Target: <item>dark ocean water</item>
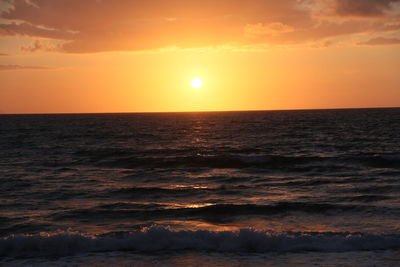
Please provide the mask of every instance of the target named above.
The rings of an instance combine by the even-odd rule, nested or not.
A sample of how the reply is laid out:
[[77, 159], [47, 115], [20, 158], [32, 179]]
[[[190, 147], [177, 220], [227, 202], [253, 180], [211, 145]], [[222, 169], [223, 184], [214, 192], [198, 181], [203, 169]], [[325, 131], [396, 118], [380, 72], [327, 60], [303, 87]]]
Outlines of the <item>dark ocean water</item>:
[[215, 253], [259, 253], [265, 257], [271, 253], [338, 253], [375, 252], [392, 253], [385, 259], [400, 260], [400, 109], [361, 109], [345, 110], [139, 114], [31, 115], [0, 115], [0, 255], [4, 263], [16, 264], [15, 259], [53, 256], [60, 257], [82, 255], [86, 253], [118, 253], [128, 251], [135, 253], [177, 253], [181, 251]]

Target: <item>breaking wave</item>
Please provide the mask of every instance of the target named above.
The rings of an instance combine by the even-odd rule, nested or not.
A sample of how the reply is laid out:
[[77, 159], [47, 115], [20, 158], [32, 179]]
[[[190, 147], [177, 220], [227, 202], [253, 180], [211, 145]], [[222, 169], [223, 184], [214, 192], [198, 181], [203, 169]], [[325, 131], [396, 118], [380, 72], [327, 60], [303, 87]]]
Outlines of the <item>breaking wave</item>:
[[250, 229], [244, 229], [237, 231], [224, 231], [220, 232], [206, 231], [174, 231], [160, 227], [151, 227], [135, 233], [117, 234], [109, 234], [98, 236], [89, 236], [81, 234], [70, 234], [72, 233], [11, 236], [0, 240], [0, 256], [14, 257], [29, 256], [64, 256], [82, 253], [93, 252], [128, 251], [139, 252], [184, 251], [191, 250], [213, 252], [254, 252], [258, 253], [279, 252], [302, 252], [307, 251], [330, 252], [365, 251], [377, 250], [400, 249], [400, 234], [375, 234], [326, 232], [320, 233], [282, 232], [257, 231]]

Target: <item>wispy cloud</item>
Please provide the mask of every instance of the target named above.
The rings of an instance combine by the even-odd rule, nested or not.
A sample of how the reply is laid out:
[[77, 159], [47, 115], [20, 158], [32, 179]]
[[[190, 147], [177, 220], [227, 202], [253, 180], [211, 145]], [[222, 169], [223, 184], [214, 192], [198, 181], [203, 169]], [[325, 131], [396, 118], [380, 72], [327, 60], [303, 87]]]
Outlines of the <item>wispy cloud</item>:
[[47, 40], [36, 40], [28, 44], [24, 45], [21, 46], [21, 50], [25, 52], [29, 52], [46, 51], [59, 51], [61, 46], [59, 43], [53, 41]]
[[0, 65], [0, 71], [17, 70], [47, 70], [52, 69], [51, 67], [41, 66], [34, 66], [18, 65], [14, 65], [10, 64], [8, 65]]
[[44, 38], [59, 39], [65, 40], [72, 39], [73, 33], [66, 31], [56, 29], [46, 28], [38, 25], [34, 25], [30, 23], [17, 23], [13, 22], [6, 24], [0, 24], [0, 36], [13, 36], [17, 35], [28, 36], [32, 36]]
[[393, 38], [377, 37], [364, 42], [361, 42], [358, 44], [363, 45], [400, 45], [400, 38]]

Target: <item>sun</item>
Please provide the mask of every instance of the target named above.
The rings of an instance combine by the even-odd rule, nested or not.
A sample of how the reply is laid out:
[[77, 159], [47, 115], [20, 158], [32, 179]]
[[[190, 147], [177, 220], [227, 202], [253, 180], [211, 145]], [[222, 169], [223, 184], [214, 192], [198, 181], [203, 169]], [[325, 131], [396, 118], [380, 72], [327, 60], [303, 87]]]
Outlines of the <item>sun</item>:
[[197, 78], [193, 78], [191, 82], [192, 87], [196, 89], [198, 89], [202, 88], [203, 84], [203, 80], [201, 78], [195, 77]]

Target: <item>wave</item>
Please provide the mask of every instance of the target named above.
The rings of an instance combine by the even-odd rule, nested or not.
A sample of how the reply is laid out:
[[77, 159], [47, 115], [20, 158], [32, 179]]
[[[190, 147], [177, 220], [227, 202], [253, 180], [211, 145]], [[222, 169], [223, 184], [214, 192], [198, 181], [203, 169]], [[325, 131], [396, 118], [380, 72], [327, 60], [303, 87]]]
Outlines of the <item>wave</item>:
[[247, 168], [251, 167], [271, 169], [294, 166], [300, 164], [305, 164], [319, 160], [325, 160], [325, 158], [313, 157], [306, 157], [270, 155], [240, 155], [232, 154], [210, 155], [202, 154], [171, 156], [176, 154], [172, 153], [164, 156], [127, 155], [124, 153], [119, 155], [112, 154], [100, 158], [98, 157], [90, 157], [78, 163], [94, 164], [96, 166], [115, 168], [126, 168], [151, 167], [167, 168], [170, 167], [185, 167], [208, 168]]
[[235, 252], [239, 253], [254, 252], [258, 253], [279, 252], [304, 252], [308, 251], [331, 252], [364, 251], [396, 249], [400, 249], [400, 234], [379, 234], [345, 233], [324, 232], [320, 233], [284, 232], [257, 231], [250, 229], [242, 229], [238, 231], [224, 231], [220, 232], [208, 231], [174, 231], [160, 227], [151, 227], [140, 231], [123, 235], [119, 234], [110, 234], [98, 236], [89, 236], [82, 234], [72, 233], [29, 235], [11, 236], [0, 240], [0, 256], [12, 257], [53, 256], [64, 256], [82, 253], [95, 252], [126, 251], [140, 252], [185, 251], [190, 250], [212, 252]]
[[400, 168], [400, 155], [398, 154], [390, 154], [386, 155], [374, 155], [370, 157], [364, 158], [364, 160], [367, 166], [377, 168]]
[[95, 208], [57, 212], [48, 216], [53, 220], [60, 221], [68, 221], [72, 219], [79, 219], [84, 221], [99, 220], [113, 220], [130, 218], [134, 219], [147, 220], [173, 219], [182, 218], [189, 220], [200, 220], [215, 223], [223, 223], [236, 221], [248, 216], [287, 216], [294, 213], [319, 214], [329, 215], [342, 214], [345, 212], [349, 212], [353, 215], [373, 212], [375, 214], [385, 214], [389, 212], [396, 215], [399, 212], [397, 208], [393, 208], [368, 205], [357, 205], [347, 204], [347, 205], [320, 203], [284, 202], [280, 202], [273, 205], [260, 205], [248, 204], [244, 205], [226, 204], [220, 204], [212, 205], [196, 208], [163, 208], [145, 209], [134, 207], [128, 207], [111, 209]]
[[82, 159], [75, 162], [77, 164], [86, 164], [104, 167], [117, 168], [126, 168], [130, 169], [142, 167], [158, 167], [162, 168], [175, 167], [235, 168], [249, 168], [278, 169], [283, 168], [295, 171], [310, 171], [310, 168], [315, 170], [326, 171], [342, 171], [346, 169], [352, 170], [362, 166], [366, 166], [376, 168], [400, 168], [400, 155], [396, 154], [368, 154], [327, 156], [313, 155], [282, 155], [255, 153], [250, 153], [246, 150], [242, 151], [238, 151], [228, 150], [215, 154], [202, 153], [192, 149], [137, 150], [131, 149], [113, 149], [95, 150], [79, 151], [74, 154]]
[[336, 196], [329, 199], [329, 201], [336, 202], [365, 202], [367, 203], [372, 202], [376, 202], [378, 201], [389, 200], [393, 198], [389, 196], [379, 195], [358, 195], [356, 196]]
[[203, 187], [183, 187], [185, 186], [174, 188], [150, 187], [133, 187], [121, 188], [109, 191], [110, 190], [105, 190], [104, 194], [109, 194], [114, 195], [125, 196], [129, 198], [135, 198], [155, 195], [160, 196], [183, 197], [192, 197], [212, 193], [224, 195], [229, 194], [235, 194], [247, 189], [252, 191], [255, 187], [242, 185], [234, 186], [227, 186], [223, 185], [218, 187], [213, 188]]

